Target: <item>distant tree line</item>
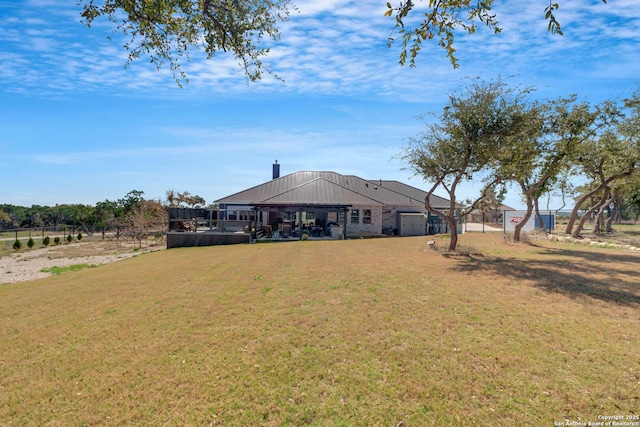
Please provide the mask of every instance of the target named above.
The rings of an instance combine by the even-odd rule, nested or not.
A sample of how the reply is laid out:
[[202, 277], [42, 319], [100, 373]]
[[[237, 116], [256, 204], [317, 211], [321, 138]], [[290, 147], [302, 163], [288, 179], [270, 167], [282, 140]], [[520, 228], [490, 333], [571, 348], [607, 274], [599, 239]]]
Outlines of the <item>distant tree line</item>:
[[167, 191], [167, 201], [145, 199], [143, 191], [132, 190], [123, 197], [114, 201], [107, 199], [92, 206], [83, 204], [61, 204], [53, 206], [32, 205], [31, 207], [18, 206], [10, 204], [0, 204], [0, 230], [17, 229], [50, 228], [73, 228], [90, 236], [96, 233], [102, 233], [103, 237], [108, 233], [131, 237], [140, 242], [150, 233], [159, 232], [165, 229], [167, 225], [169, 207], [205, 207], [205, 200], [199, 196], [186, 192]]

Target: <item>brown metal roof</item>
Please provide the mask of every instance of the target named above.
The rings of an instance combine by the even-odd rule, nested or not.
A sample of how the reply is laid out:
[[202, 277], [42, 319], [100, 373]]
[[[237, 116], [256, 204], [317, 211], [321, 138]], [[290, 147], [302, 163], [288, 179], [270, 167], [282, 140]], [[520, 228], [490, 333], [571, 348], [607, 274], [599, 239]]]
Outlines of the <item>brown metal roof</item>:
[[[396, 181], [368, 181], [352, 175], [343, 175], [333, 172], [319, 172], [301, 171], [284, 176], [215, 201], [220, 204], [277, 204], [281, 205], [290, 204], [338, 205], [343, 206], [410, 206], [423, 207], [426, 192]], [[436, 201], [435, 206], [448, 205], [447, 201], [437, 196], [432, 196], [432, 201]]]

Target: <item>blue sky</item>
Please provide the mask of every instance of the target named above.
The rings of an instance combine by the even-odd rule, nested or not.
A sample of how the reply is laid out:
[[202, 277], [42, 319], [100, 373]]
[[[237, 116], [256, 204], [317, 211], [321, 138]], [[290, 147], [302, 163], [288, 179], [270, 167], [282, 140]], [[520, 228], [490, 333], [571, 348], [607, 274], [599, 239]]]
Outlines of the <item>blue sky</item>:
[[[271, 179], [271, 164], [278, 159], [282, 175], [301, 170], [326, 170], [373, 179], [396, 179], [426, 190], [430, 185], [406, 170], [397, 156], [409, 138], [419, 133], [424, 126], [416, 117], [425, 112], [442, 110], [448, 93], [463, 85], [465, 77], [481, 76], [486, 79], [511, 76], [512, 84], [535, 85], [538, 96], [552, 98], [573, 93], [593, 102], [612, 97], [625, 97], [640, 86], [640, 6], [633, 0], [562, 0], [557, 15], [565, 36], [549, 35], [543, 15], [546, 1], [496, 1], [494, 7], [504, 32], [497, 36], [482, 30], [471, 36], [461, 36], [455, 41], [461, 68], [454, 70], [440, 47], [425, 44], [414, 69], [397, 65], [399, 47], [388, 49], [386, 42], [395, 21], [384, 17], [386, 0], [305, 0], [281, 27], [282, 37], [265, 60], [285, 82], [268, 77], [249, 86], [233, 58], [222, 55], [208, 61], [196, 55], [183, 66], [191, 82], [180, 89], [166, 70], [158, 72], [145, 58], [124, 69], [126, 53], [118, 36], [108, 40], [112, 27], [105, 19], [88, 29], [80, 23], [80, 8], [75, 1], [44, 0], [0, 1], [0, 202], [26, 206], [97, 202], [121, 198], [131, 190], [142, 190], [147, 198], [164, 199], [167, 190], [190, 191], [209, 202]], [[515, 189], [505, 201], [513, 207], [523, 206]], [[460, 194], [464, 197], [475, 195], [478, 190], [471, 185]]]

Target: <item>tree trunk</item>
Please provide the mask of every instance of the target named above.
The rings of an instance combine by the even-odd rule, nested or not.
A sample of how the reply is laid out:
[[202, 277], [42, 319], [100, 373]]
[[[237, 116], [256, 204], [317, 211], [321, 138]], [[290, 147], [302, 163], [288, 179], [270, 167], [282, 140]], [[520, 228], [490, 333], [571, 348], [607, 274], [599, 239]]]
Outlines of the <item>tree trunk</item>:
[[457, 226], [456, 228], [457, 222], [455, 217], [456, 211], [455, 189], [462, 175], [459, 175], [453, 183], [451, 188], [444, 187], [449, 196], [449, 203], [450, 203], [448, 212], [443, 212], [431, 207], [429, 199], [437, 185], [434, 186], [431, 191], [428, 192], [425, 198], [425, 207], [428, 211], [437, 216], [449, 227], [450, 241], [448, 249], [450, 251], [455, 251], [458, 241]]
[[456, 212], [455, 195], [455, 182], [452, 188], [449, 192], [450, 198], [450, 204], [448, 213], [445, 216], [445, 221], [449, 227], [450, 241], [448, 251], [455, 251], [458, 242], [457, 223], [455, 216]]
[[448, 251], [455, 251], [457, 246], [458, 238], [457, 227], [455, 221], [451, 223], [448, 220], [447, 222], [450, 228], [450, 241], [448, 249]]
[[607, 233], [611, 233], [613, 232], [612, 225], [614, 218], [614, 216], [611, 212], [605, 223], [605, 230]]
[[[619, 191], [616, 190], [615, 195], [615, 197], [613, 203], [613, 212], [611, 216], [611, 221], [607, 221], [613, 223], [614, 221], [617, 225], [622, 223], [622, 202], [621, 197]], [[608, 232], [612, 232], [610, 231], [608, 230]]]
[[612, 210], [611, 206], [616, 200], [619, 196], [617, 189], [610, 197], [606, 203], [606, 208], [608, 215], [606, 222], [603, 221], [603, 227], [605, 232], [609, 233], [613, 233], [612, 227], [612, 223], [614, 218], [614, 214], [615, 210]]
[[[604, 186], [604, 183], [597, 188], [587, 193], [578, 199], [573, 209], [565, 230], [565, 234], [575, 235], [574, 236], [579, 234], [583, 225], [582, 219], [580, 222], [580, 231], [573, 233], [572, 234], [574, 224], [578, 217], [578, 213], [582, 205], [591, 197], [601, 191]], [[586, 214], [582, 217], [585, 218]]]
[[514, 242], [520, 242], [521, 238], [521, 232], [524, 226], [530, 218], [532, 214], [533, 208], [533, 204], [532, 189], [526, 190], [524, 183], [519, 183], [521, 187], [526, 198], [527, 211], [521, 222], [515, 226], [514, 231], [513, 238]]
[[593, 233], [596, 235], [600, 235], [603, 231], [604, 227], [603, 226], [603, 215], [605, 210], [603, 206], [601, 206], [601, 207], [597, 209], [595, 218], [594, 223], [594, 228]]
[[[626, 170], [615, 175], [605, 178], [601, 167], [598, 173], [601, 183], [597, 188], [586, 194], [579, 199], [574, 208], [566, 229], [564, 234], [572, 234], [571, 231], [577, 217], [577, 213], [581, 205], [590, 197], [601, 191], [606, 187], [610, 187], [612, 182], [619, 179], [630, 175], [635, 169], [636, 162], [632, 162]], [[580, 232], [578, 231], [572, 235], [576, 236]]]
[[584, 225], [586, 221], [593, 213], [598, 211], [605, 204], [609, 197], [609, 188], [605, 186], [605, 192], [600, 202], [593, 205], [584, 215], [581, 219], [575, 231], [572, 235], [572, 237], [577, 238], [579, 237], [580, 233], [583, 229]]

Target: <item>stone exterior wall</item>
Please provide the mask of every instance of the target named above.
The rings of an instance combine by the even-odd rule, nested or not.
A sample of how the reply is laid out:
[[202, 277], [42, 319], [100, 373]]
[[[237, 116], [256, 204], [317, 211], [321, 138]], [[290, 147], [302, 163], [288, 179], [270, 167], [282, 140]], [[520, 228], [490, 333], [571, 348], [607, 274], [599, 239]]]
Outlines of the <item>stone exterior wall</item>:
[[[381, 207], [357, 207], [350, 210], [347, 214], [347, 237], [353, 237], [380, 236], [382, 233], [383, 222], [382, 209]], [[358, 210], [359, 214], [357, 223], [353, 222], [351, 212], [353, 210]], [[370, 224], [365, 223], [365, 211], [371, 211]]]

